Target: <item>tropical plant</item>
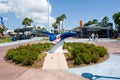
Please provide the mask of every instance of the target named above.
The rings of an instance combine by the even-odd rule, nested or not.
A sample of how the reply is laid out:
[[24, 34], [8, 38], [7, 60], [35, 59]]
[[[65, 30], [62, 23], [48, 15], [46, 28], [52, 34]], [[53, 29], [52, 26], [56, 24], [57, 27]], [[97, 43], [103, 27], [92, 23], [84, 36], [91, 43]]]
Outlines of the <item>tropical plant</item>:
[[39, 30], [41, 30], [41, 27], [39, 26], [36, 28]]
[[57, 24], [55, 23], [53, 23], [52, 26], [54, 29], [55, 30], [59, 29], [58, 28]]
[[61, 17], [57, 17], [56, 22], [55, 22], [58, 26], [58, 31], [60, 34], [60, 25]]
[[98, 20], [97, 19], [93, 19], [92, 22], [92, 24], [97, 24], [98, 22]]
[[88, 26], [93, 24], [97, 24], [98, 22], [98, 20], [96, 19], [91, 20], [93, 21], [88, 21], [88, 22], [84, 24], [84, 26]]
[[[63, 22], [65, 18], [66, 20], [66, 16], [67, 15], [63, 14], [62, 15], [57, 17], [55, 23], [52, 24], [52, 26], [56, 32], [56, 29], [58, 29], [58, 33], [63, 32], [64, 28], [63, 30]], [[62, 20], [62, 28], [60, 24]]]
[[40, 29], [43, 31], [45, 31], [48, 30], [44, 27]]
[[66, 20], [66, 16], [67, 15], [63, 14], [59, 17], [61, 17], [62, 25], [62, 32], [64, 30], [63, 27], [63, 22], [65, 18]]
[[106, 15], [105, 17], [103, 17], [101, 21], [104, 23], [106, 23], [110, 20], [109, 19]]
[[6, 30], [4, 28], [0, 28], [0, 33], [2, 33]]
[[88, 26], [92, 24], [92, 21], [88, 21], [88, 22], [84, 24], [84, 26]]
[[114, 13], [112, 17], [117, 28], [118, 32], [120, 32], [120, 12], [116, 12], [118, 13]]
[[109, 20], [110, 19], [106, 16], [104, 17], [103, 17], [101, 21], [104, 27], [107, 27], [107, 23]]
[[33, 21], [33, 20], [27, 17], [25, 18], [24, 19], [22, 23], [23, 26], [24, 24], [26, 29], [27, 26], [31, 26], [31, 24]]

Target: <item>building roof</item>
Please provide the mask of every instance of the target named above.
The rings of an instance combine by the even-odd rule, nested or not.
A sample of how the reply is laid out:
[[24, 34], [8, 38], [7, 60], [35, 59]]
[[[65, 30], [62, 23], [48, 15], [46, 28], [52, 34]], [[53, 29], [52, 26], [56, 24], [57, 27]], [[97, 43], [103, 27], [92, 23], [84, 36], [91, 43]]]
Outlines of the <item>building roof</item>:
[[112, 29], [108, 27], [104, 27], [96, 26], [98, 27], [92, 26], [93, 27], [89, 26], [91, 27], [83, 26], [81, 27], [77, 27], [72, 29], [71, 31], [81, 31], [83, 29], [87, 29], [89, 31], [96, 31], [105, 30], [109, 30]]

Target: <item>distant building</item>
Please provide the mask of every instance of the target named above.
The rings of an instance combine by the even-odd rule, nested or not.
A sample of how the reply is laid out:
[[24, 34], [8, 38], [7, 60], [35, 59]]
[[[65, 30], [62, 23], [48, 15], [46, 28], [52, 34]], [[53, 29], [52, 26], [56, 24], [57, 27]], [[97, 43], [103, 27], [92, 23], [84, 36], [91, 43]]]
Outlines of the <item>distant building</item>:
[[70, 31], [74, 31], [78, 33], [77, 36], [78, 37], [83, 38], [87, 38], [88, 36], [88, 34], [92, 34], [92, 33], [96, 34], [97, 33], [98, 34], [100, 38], [108, 38], [112, 37], [112, 33], [113, 27], [112, 23], [107, 23], [107, 26], [105, 27], [101, 25], [103, 24], [100, 23], [98, 24], [97, 24], [89, 26], [84, 26], [80, 27], [80, 26], [73, 29]]

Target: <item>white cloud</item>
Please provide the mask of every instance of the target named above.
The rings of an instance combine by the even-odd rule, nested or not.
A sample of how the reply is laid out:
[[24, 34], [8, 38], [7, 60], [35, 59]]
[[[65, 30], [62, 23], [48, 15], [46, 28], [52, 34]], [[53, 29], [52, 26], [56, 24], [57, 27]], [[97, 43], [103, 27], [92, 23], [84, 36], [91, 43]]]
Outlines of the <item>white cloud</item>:
[[7, 13], [8, 12], [10, 8], [6, 3], [8, 1], [4, 0], [0, 0], [0, 14], [3, 13]]
[[8, 21], [8, 18], [7, 17], [3, 17], [3, 20]]
[[[48, 5], [49, 5], [49, 12], [50, 14], [52, 10], [52, 9], [50, 4], [48, 4], [48, 3], [47, 0], [0, 0], [0, 12], [5, 13], [10, 12], [8, 11], [13, 12], [15, 13], [17, 18], [22, 18], [23, 20], [26, 16], [27, 17], [34, 19], [32, 20], [38, 23], [45, 24], [43, 23], [48, 23]], [[49, 13], [49, 17], [50, 20], [49, 20], [51, 24], [54, 20], [54, 18], [50, 16], [50, 15]]]

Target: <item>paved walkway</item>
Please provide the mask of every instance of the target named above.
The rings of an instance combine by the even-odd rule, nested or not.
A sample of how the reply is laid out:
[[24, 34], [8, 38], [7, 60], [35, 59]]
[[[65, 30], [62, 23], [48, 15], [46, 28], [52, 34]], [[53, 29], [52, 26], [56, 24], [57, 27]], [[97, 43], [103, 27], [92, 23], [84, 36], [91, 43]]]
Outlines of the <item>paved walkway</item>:
[[[106, 61], [99, 64], [89, 66], [78, 68], [76, 68], [66, 69], [66, 71], [77, 74], [78, 75], [83, 76], [81, 75], [86, 74], [86, 77], [90, 78], [88, 79], [97, 80], [120, 80], [120, 62], [119, 64], [120, 60], [120, 56], [115, 55], [111, 54], [110, 53], [110, 58]], [[94, 75], [96, 76], [89, 77], [88, 74]], [[96, 78], [98, 79], [93, 79]]]
[[[63, 67], [61, 67], [61, 63], [64, 64], [62, 63], [67, 64], [63, 61], [65, 61], [63, 54], [59, 53], [53, 54], [48, 54], [47, 56], [48, 61], [44, 62], [47, 64], [47, 62], [51, 63], [51, 64], [43, 66], [43, 71], [42, 69], [38, 69], [26, 68], [17, 66], [7, 63], [4, 59], [4, 57], [8, 49], [18, 47], [20, 45], [24, 45], [30, 43], [30, 44], [35, 43], [37, 43], [41, 41], [36, 39], [32, 41], [28, 41], [23, 43], [22, 42], [18, 44], [17, 43], [15, 44], [11, 43], [6, 45], [0, 44], [0, 80], [49, 80], [47, 79], [52, 80], [89, 80], [83, 77], [87, 77], [91, 79], [92, 80], [120, 80], [120, 63], [119, 65], [120, 59], [120, 42], [115, 41], [117, 40], [104, 39], [100, 39], [100, 40], [96, 42], [90, 41], [90, 42], [86, 39], [73, 39], [75, 40], [68, 39], [65, 41], [74, 42], [86, 42], [93, 43], [97, 45], [105, 46], [107, 48], [110, 55], [110, 58], [106, 61], [102, 63], [90, 66], [88, 66], [80, 68], [76, 68], [66, 69], [67, 67], [67, 65]], [[48, 69], [52, 69], [52, 70], [48, 70]], [[61, 62], [62, 60], [63, 62], [63, 63]], [[54, 68], [56, 70], [53, 70]]]
[[89, 66], [78, 68], [65, 69], [67, 70], [66, 71], [77, 74], [78, 75], [89, 78], [91, 80], [120, 80], [120, 62], [119, 64], [120, 60], [120, 41], [112, 40], [103, 40], [105, 41], [92, 42], [96, 45], [98, 45], [103, 46], [107, 48], [110, 55], [110, 58], [106, 61], [99, 64], [97, 64]]
[[[27, 40], [21, 42], [20, 40], [19, 45], [16, 41], [14, 44], [14, 42], [7, 44], [9, 43], [0, 44], [0, 80], [89, 80], [82, 77], [72, 73], [66, 72], [68, 71], [58, 69], [54, 70], [42, 69], [44, 70], [40, 69], [24, 68], [25, 67], [16, 66], [12, 64], [8, 63], [4, 60], [4, 57], [7, 51], [11, 48], [15, 48], [21, 45], [25, 45], [29, 43], [29, 44], [38, 43], [40, 42], [39, 38], [38, 40], [34, 39], [36, 40], [25, 41]], [[59, 56], [63, 56], [63, 54], [59, 54], [61, 55], [57, 55]], [[52, 66], [51, 64], [47, 66]]]
[[42, 69], [67, 69], [68, 68], [67, 63], [65, 57], [63, 53], [47, 53], [47, 56], [46, 56], [44, 64]]

